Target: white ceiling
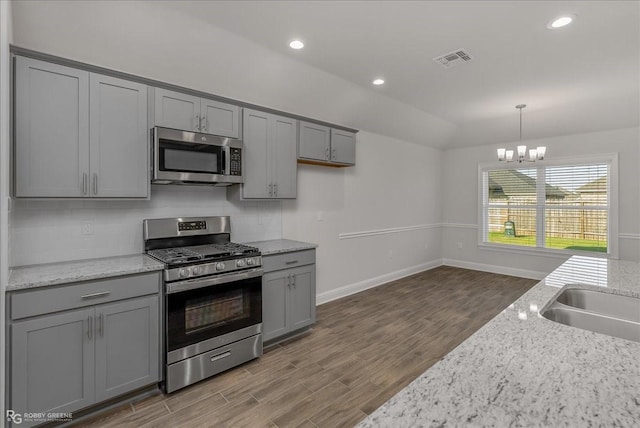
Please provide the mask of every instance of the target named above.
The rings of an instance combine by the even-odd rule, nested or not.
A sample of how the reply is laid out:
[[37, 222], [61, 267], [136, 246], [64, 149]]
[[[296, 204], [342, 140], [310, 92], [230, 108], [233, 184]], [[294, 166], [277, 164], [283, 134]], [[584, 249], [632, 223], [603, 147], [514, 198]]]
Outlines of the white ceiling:
[[[518, 115], [515, 104], [528, 104], [523, 113], [523, 140], [637, 126], [640, 120], [640, 3], [636, 1], [256, 1], [211, 1], [207, 2], [171, 2], [172, 7], [259, 44], [455, 124], [457, 129], [446, 147], [466, 146], [518, 140]], [[446, 70], [431, 59], [462, 47], [474, 57], [473, 61]], [[573, 13], [577, 18], [570, 26], [550, 31], [546, 26], [551, 19], [563, 13]], [[287, 43], [295, 37], [304, 40], [306, 47], [299, 51], [290, 50]], [[380, 75], [388, 82], [380, 87], [371, 86], [371, 81]]]

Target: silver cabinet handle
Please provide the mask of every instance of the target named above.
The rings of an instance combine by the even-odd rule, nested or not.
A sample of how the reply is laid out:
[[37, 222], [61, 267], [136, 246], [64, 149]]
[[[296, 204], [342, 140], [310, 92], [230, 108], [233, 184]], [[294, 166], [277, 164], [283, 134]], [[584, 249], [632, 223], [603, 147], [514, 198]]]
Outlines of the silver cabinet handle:
[[88, 327], [87, 330], [87, 334], [88, 340], [91, 340], [92, 338], [93, 324], [93, 318], [92, 316], [88, 316], [87, 323]]
[[337, 156], [336, 158], [336, 149], [332, 149], [332, 160], [336, 160]]
[[277, 183], [276, 183], [272, 186], [274, 186], [274, 195], [272, 196], [277, 197]]
[[104, 314], [102, 313], [100, 313], [99, 318], [99, 333], [100, 337], [104, 337]]
[[207, 118], [206, 116], [202, 116], [200, 119], [200, 127], [202, 131], [206, 131], [207, 129], [207, 122], [208, 124]]
[[194, 129], [196, 130], [200, 130], [200, 117], [197, 113], [195, 116], [195, 120]]
[[273, 196], [273, 184], [269, 184], [269, 196]]
[[93, 176], [93, 189], [94, 195], [97, 195], [98, 193], [98, 177], [97, 173], [94, 173]]
[[330, 159], [329, 154], [329, 150], [331, 149], [327, 148], [325, 152], [325, 157], [328, 161]]
[[83, 173], [82, 186], [82, 192], [85, 196], [87, 193], [87, 173]]
[[285, 264], [288, 265], [294, 264], [298, 263], [298, 260], [289, 260], [291, 261], [286, 261]]
[[92, 299], [106, 296], [110, 294], [110, 292], [108, 291], [102, 291], [104, 292], [100, 292], [84, 295], [81, 296], [81, 299], [84, 300]]
[[290, 287], [291, 287], [291, 275], [290, 273], [287, 277], [287, 286]]
[[210, 359], [211, 362], [214, 362], [221, 359], [231, 356], [231, 352], [229, 351], [222, 353], [212, 357]]
[[295, 289], [296, 283], [296, 275], [294, 274], [292, 274], [292, 284], [294, 287]]

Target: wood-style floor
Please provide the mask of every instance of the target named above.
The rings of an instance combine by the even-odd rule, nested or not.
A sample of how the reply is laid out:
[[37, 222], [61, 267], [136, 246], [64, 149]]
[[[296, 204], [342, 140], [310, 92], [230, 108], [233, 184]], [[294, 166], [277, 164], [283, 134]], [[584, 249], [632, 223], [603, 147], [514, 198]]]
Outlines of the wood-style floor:
[[439, 267], [317, 307], [317, 323], [311, 332], [268, 349], [261, 358], [168, 396], [159, 395], [119, 407], [85, 422], [83, 426], [122, 427], [352, 427], [412, 381], [534, 285], [538, 281], [450, 267]]

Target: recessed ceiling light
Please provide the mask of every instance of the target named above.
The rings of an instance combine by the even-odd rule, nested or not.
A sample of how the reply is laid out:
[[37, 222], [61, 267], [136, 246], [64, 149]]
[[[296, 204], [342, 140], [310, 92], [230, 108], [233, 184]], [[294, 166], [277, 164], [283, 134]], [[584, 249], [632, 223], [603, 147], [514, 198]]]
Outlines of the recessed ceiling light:
[[372, 81], [373, 85], [381, 85], [385, 83], [384, 79], [378, 78]]
[[553, 19], [553, 20], [548, 23], [547, 28], [552, 29], [563, 27], [571, 23], [575, 17], [574, 15], [564, 15]]
[[298, 40], [294, 40], [290, 42], [289, 45], [292, 49], [297, 49], [295, 50], [301, 49], [304, 47], [304, 43], [302, 41]]

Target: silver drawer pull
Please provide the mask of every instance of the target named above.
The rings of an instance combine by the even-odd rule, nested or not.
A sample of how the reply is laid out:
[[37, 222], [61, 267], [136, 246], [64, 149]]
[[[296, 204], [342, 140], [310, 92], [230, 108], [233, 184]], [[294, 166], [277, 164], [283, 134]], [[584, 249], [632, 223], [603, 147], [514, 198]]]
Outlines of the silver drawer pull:
[[292, 260], [290, 261], [286, 261], [285, 264], [288, 265], [295, 264], [299, 262], [298, 260]]
[[110, 293], [109, 291], [105, 291], [103, 292], [99, 292], [85, 295], [81, 296], [82, 301], [83, 300], [92, 299], [109, 295]]
[[231, 352], [229, 351], [226, 352], [212, 357], [210, 359], [211, 362], [214, 362], [230, 356], [231, 356]]

